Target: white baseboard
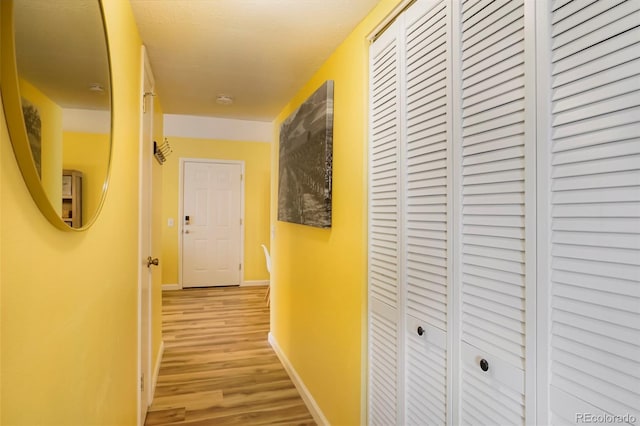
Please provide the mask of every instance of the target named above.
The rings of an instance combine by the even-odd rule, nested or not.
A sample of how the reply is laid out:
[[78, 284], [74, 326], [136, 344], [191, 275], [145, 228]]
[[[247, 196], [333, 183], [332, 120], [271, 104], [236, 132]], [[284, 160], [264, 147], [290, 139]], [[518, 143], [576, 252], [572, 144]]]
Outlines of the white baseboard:
[[152, 386], [150, 392], [150, 400], [152, 403], [154, 396], [155, 392], [159, 374], [160, 367], [164, 352], [164, 341], [161, 342], [156, 359], [155, 366], [152, 377]]
[[180, 290], [182, 289], [179, 284], [162, 284], [162, 291], [167, 291]]
[[269, 280], [252, 280], [248, 281], [243, 281], [240, 286], [242, 287], [249, 286], [268, 286], [269, 284]]
[[317, 424], [321, 426], [329, 426], [329, 423], [311, 394], [294, 368], [282, 350], [270, 331], [268, 335], [268, 340], [299, 393]]

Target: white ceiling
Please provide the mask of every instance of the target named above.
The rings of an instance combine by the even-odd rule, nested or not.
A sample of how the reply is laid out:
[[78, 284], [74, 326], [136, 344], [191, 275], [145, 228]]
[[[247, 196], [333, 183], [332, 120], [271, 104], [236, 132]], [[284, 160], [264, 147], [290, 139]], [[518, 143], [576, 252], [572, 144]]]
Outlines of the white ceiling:
[[[130, 0], [143, 42], [147, 48], [156, 83], [155, 91], [159, 95], [164, 113], [231, 118], [261, 121], [271, 121], [346, 37], [380, 0]], [[220, 94], [229, 95], [234, 99], [233, 105], [218, 105], [215, 97]]]
[[[105, 37], [99, 3], [75, 0], [31, 0], [15, 2], [14, 21], [16, 57], [19, 75], [36, 87], [61, 107], [108, 110], [110, 106], [109, 70]], [[90, 87], [96, 84], [103, 88], [104, 92], [90, 91]]]

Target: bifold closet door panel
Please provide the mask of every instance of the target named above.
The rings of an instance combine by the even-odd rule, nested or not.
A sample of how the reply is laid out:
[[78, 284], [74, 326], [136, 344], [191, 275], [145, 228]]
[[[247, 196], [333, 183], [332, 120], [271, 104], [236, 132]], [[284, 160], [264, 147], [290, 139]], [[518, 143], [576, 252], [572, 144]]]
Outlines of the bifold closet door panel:
[[551, 216], [549, 225], [551, 256], [551, 299], [550, 382], [551, 420], [556, 424], [577, 422], [576, 413], [630, 415], [640, 422], [640, 1], [607, 0], [598, 2], [550, 1], [551, 45], [551, 139], [549, 146]]
[[447, 349], [449, 262], [449, 213], [448, 178], [450, 153], [450, 76], [451, 72], [450, 33], [450, 2], [442, 0], [419, 0], [404, 14], [405, 30], [405, 65], [403, 71], [404, 90], [403, 103], [404, 110], [403, 167], [404, 186], [403, 232], [406, 328], [405, 394], [406, 406], [405, 420], [407, 425], [443, 425], [447, 423]]
[[[462, 3], [459, 18], [461, 59], [460, 110], [453, 113], [460, 114], [461, 138], [455, 141], [460, 161], [457, 180], [460, 193], [460, 232], [459, 237], [460, 273], [457, 293], [460, 297], [461, 381], [460, 415], [462, 424], [498, 424], [523, 424], [525, 416], [524, 386], [503, 387], [504, 383], [520, 383], [524, 374], [526, 353], [525, 336], [526, 305], [525, 294], [525, 200], [525, 167], [529, 167], [525, 154], [527, 120], [531, 119], [526, 110], [525, 91], [527, 80], [525, 61], [525, 6], [523, 0], [498, 0], [493, 2], [468, 0]], [[482, 359], [489, 360], [486, 372], [479, 363]]]
[[400, 327], [399, 244], [399, 188], [398, 183], [400, 140], [400, 50], [395, 24], [371, 45], [370, 52], [370, 104], [369, 183], [369, 230], [368, 265], [369, 321], [368, 342], [369, 350], [368, 422], [373, 425], [398, 424], [401, 388], [399, 371], [401, 359], [399, 349], [403, 343]]

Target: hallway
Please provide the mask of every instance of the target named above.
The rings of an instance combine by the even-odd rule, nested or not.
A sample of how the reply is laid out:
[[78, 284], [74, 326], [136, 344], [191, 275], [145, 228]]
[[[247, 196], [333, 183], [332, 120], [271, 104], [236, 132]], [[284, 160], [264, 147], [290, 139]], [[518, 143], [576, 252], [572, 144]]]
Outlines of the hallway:
[[269, 310], [264, 300], [265, 287], [222, 287], [163, 292], [163, 338], [165, 347], [153, 403], [147, 415], [146, 425], [208, 425], [212, 424], [257, 425], [287, 424], [308, 425], [315, 424], [305, 405], [267, 340], [269, 328]]

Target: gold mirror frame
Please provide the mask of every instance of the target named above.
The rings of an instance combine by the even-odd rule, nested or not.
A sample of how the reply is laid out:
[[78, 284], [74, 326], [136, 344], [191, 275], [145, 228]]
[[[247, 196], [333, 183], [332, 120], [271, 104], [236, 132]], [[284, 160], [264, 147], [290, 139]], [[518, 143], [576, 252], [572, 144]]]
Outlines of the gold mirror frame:
[[33, 158], [27, 134], [25, 120], [23, 115], [15, 49], [14, 14], [14, 0], [0, 0], [0, 52], [2, 56], [0, 60], [0, 87], [6, 121], [11, 142], [18, 165], [24, 180], [34, 201], [45, 218], [53, 225], [62, 231], [75, 232], [84, 231], [91, 227], [98, 217], [104, 204], [109, 183], [113, 143], [113, 83], [110, 52], [103, 5], [101, 0], [97, 0], [102, 20], [109, 72], [110, 98], [110, 123], [109, 150], [106, 174], [100, 199], [96, 209], [80, 228], [73, 228], [66, 224], [53, 206], [42, 185]]

